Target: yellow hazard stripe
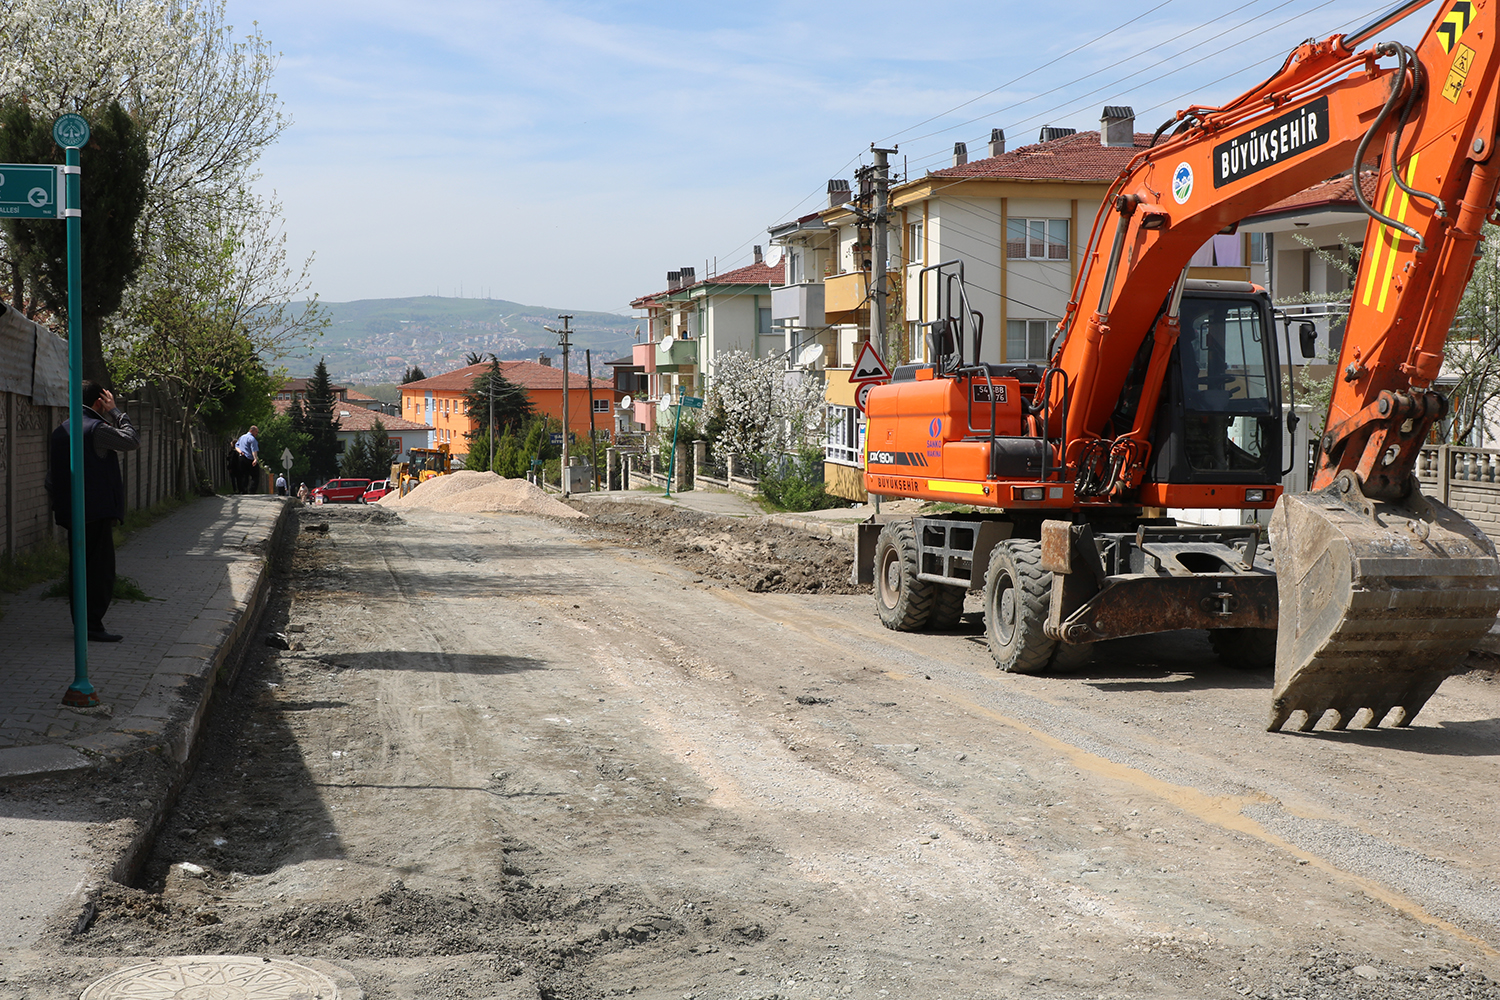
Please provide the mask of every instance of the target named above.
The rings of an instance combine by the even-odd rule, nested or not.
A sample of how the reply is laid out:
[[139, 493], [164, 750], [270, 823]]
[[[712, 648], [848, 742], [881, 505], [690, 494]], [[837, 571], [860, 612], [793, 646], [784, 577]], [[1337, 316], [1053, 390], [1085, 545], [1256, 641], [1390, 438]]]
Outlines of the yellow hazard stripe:
[[970, 482], [937, 480], [929, 480], [927, 482], [928, 490], [959, 494], [984, 495], [985, 488], [984, 484]]
[[1458, 39], [1463, 35], [1470, 23], [1472, 15], [1472, 0], [1457, 0], [1450, 12], [1438, 23], [1435, 29], [1440, 45], [1445, 53], [1450, 53]]
[[[1398, 230], [1382, 225], [1369, 265], [1366, 282], [1362, 295], [1362, 305], [1370, 306], [1376, 283], [1382, 280], [1382, 263], [1384, 263], [1381, 292], [1376, 305], [1377, 311], [1384, 312], [1396, 257], [1396, 247], [1401, 235]], [[1392, 209], [1399, 189], [1393, 177], [1389, 185], [1386, 197], [1381, 208], [1381, 214], [1392, 218]], [[1410, 200], [1403, 190], [1399, 209], [1393, 218], [1404, 223]], [[1411, 185], [1414, 181], [1419, 154], [1413, 154], [1408, 167], [1407, 185]]]

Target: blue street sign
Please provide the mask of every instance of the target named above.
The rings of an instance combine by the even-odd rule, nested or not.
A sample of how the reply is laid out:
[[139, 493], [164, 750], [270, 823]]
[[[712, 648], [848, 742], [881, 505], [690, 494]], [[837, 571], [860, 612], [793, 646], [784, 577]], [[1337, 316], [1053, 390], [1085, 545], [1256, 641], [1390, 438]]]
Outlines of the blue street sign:
[[0, 218], [58, 219], [63, 217], [59, 197], [61, 167], [47, 165], [0, 164]]
[[56, 144], [63, 148], [81, 148], [87, 143], [90, 136], [90, 130], [86, 120], [80, 114], [70, 113], [62, 115], [54, 122], [53, 137]]
[[561, 446], [565, 436], [560, 432], [552, 432], [550, 435], [550, 441], [552, 445]]

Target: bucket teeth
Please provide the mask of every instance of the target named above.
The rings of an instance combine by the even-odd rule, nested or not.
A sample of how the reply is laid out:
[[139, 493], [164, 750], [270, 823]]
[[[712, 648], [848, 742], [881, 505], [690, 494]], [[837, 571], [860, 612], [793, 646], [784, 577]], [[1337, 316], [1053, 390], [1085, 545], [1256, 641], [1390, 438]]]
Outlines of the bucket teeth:
[[[1306, 717], [1292, 726], [1301, 733], [1314, 728], [1328, 711], [1337, 713], [1330, 729], [1406, 727], [1492, 624], [1500, 605], [1500, 565], [1493, 543], [1471, 523], [1442, 504], [1414, 494], [1406, 503], [1347, 503], [1336, 487], [1316, 494], [1283, 495], [1269, 525], [1278, 573], [1279, 618], [1275, 686], [1268, 730], [1279, 731], [1301, 712]], [[1356, 716], [1366, 708], [1372, 715], [1356, 723]]]

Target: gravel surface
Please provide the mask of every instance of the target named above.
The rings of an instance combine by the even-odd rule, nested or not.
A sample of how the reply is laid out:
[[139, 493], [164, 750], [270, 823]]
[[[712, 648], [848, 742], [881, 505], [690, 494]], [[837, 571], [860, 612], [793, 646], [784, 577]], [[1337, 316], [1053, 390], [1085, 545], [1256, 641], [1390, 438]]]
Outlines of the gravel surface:
[[[60, 914], [34, 956], [0, 973], [0, 997], [59, 1000], [143, 955], [241, 953], [314, 958], [348, 970], [371, 1000], [581, 1000], [624, 995], [721, 1000], [832, 998], [1183, 998], [1500, 1000], [1495, 768], [1500, 752], [1493, 674], [1451, 678], [1408, 730], [1293, 735], [1262, 731], [1271, 679], [1223, 668], [1200, 633], [1113, 642], [1073, 677], [1023, 677], [994, 671], [973, 614], [953, 634], [908, 636], [879, 628], [868, 595], [755, 591], [756, 573], [709, 575], [688, 537], [718, 536], [750, 553], [769, 540], [765, 523], [623, 512], [607, 525], [510, 514], [305, 508], [294, 568], [271, 607], [267, 628], [295, 639], [293, 650], [261, 648], [209, 733], [202, 762], [135, 887], [100, 883], [90, 923]], [[138, 794], [153, 771], [124, 763], [100, 785]]]

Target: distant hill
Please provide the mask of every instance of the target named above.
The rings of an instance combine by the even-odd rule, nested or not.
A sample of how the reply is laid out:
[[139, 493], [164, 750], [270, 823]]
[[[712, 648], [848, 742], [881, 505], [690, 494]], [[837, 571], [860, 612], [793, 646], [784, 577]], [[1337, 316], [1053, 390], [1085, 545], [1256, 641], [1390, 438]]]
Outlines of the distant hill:
[[[327, 331], [304, 352], [283, 361], [293, 376], [309, 376], [320, 357], [325, 358], [332, 379], [340, 383], [368, 383], [399, 382], [406, 368], [416, 364], [429, 377], [461, 366], [467, 352], [492, 352], [503, 360], [531, 358], [545, 352], [561, 364], [557, 337], [543, 326], [562, 327], [556, 316], [569, 310], [525, 305], [504, 300], [424, 297], [321, 303], [331, 320]], [[573, 370], [582, 371], [585, 348], [592, 350], [596, 374], [603, 372], [603, 363], [629, 353], [639, 321], [629, 317], [603, 312], [573, 312]]]

